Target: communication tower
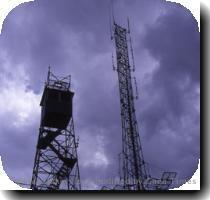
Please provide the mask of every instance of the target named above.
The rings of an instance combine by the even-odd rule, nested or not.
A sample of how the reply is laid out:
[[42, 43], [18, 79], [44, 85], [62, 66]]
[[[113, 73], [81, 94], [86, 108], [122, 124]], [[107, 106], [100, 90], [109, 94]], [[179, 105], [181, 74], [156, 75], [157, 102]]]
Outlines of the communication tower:
[[48, 75], [40, 105], [41, 107], [41, 119], [37, 146], [31, 184], [31, 190], [81, 190], [80, 178], [77, 152], [78, 142], [75, 138], [73, 116], [72, 117], [73, 103], [73, 99], [74, 93], [70, 90], [71, 82], [71, 76], [63, 77], [61, 78], [54, 75], [49, 68]]
[[[120, 178], [123, 183], [122, 185], [118, 185], [113, 189], [120, 190], [164, 190], [168, 189], [172, 182], [172, 181], [176, 176], [176, 172], [164, 172], [161, 179], [152, 178], [149, 173], [146, 167], [146, 164], [144, 160], [142, 148], [140, 140], [138, 125], [135, 112], [135, 105], [134, 100], [138, 98], [138, 94], [137, 87], [136, 78], [131, 76], [131, 72], [135, 72], [135, 66], [134, 59], [133, 50], [130, 32], [129, 19], [128, 22], [128, 27], [127, 29], [115, 23], [114, 16], [112, 23], [110, 19], [111, 31], [111, 39], [114, 40], [116, 53], [116, 58], [117, 62], [115, 67], [114, 60], [113, 63], [113, 69], [117, 71], [119, 84], [120, 102], [121, 114], [122, 136], [122, 152], [120, 155]], [[134, 82], [136, 91], [134, 96], [132, 81]], [[112, 54], [112, 61], [114, 59]], [[131, 57], [132, 62], [129, 61]]]

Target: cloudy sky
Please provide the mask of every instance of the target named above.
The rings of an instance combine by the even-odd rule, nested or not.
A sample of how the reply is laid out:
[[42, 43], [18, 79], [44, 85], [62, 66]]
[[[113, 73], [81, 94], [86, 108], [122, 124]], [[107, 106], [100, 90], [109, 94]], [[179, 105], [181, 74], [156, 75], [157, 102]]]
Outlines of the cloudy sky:
[[[30, 183], [37, 141], [40, 118], [40, 109], [39, 104], [47, 74], [48, 66], [51, 65], [53, 72], [58, 75], [72, 75], [72, 89], [75, 93], [74, 100], [74, 112], [75, 132], [79, 139], [79, 147], [78, 151], [80, 172], [83, 189], [97, 189], [101, 187], [94, 180], [118, 177], [118, 155], [121, 151], [121, 135], [120, 112], [118, 84], [116, 72], [112, 72], [112, 61], [111, 56], [114, 52], [113, 45], [110, 39], [109, 22], [110, 0], [35, 0], [35, 2], [25, 3], [15, 8], [7, 17], [4, 22], [0, 42], [0, 112], [1, 130], [0, 151], [4, 169], [11, 179], [19, 182]], [[145, 160], [152, 176], [161, 176], [162, 171], [174, 171], [178, 173], [177, 180], [181, 182], [190, 179], [197, 169], [200, 154], [200, 36], [197, 23], [190, 11], [178, 4], [157, 0], [114, 0], [114, 10], [116, 21], [125, 27], [127, 15], [130, 21], [136, 67], [135, 75], [137, 80], [139, 93], [139, 100], [135, 102], [142, 146]]]

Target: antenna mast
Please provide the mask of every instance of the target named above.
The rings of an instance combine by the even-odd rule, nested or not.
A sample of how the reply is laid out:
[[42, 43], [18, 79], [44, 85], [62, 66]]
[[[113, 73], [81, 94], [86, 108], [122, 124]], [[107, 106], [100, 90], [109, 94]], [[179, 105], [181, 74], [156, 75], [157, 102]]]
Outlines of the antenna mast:
[[[122, 152], [120, 158], [120, 169], [120, 180], [123, 180], [123, 190], [167, 190], [176, 176], [176, 172], [164, 172], [161, 179], [152, 178], [146, 170], [146, 164], [144, 160], [142, 148], [139, 134], [138, 123], [136, 118], [135, 109], [133, 88], [131, 75], [131, 71], [135, 71], [135, 66], [134, 59], [133, 50], [130, 33], [130, 29], [129, 20], [128, 21], [128, 30], [120, 26], [113, 21], [113, 28], [117, 62], [116, 70], [118, 74], [119, 87], [120, 99], [121, 115], [122, 133]], [[136, 79], [134, 76], [134, 82], [136, 90], [136, 98], [138, 98], [138, 93]], [[129, 60], [130, 53], [133, 63], [133, 69], [131, 68]], [[128, 46], [128, 40], [130, 43], [130, 51], [129, 53]], [[129, 41], [127, 38], [127, 34], [129, 34]]]
[[[129, 31], [122, 27], [118, 25], [114, 22], [114, 35], [116, 51], [117, 65], [117, 70], [119, 82], [120, 101], [121, 111], [122, 136], [122, 161], [123, 175], [122, 179], [124, 183], [124, 190], [144, 190], [143, 182], [147, 178], [147, 174], [144, 161], [142, 149], [139, 136], [139, 133], [135, 111], [134, 99], [132, 82], [131, 75], [131, 67], [129, 61], [129, 54], [127, 42], [127, 33], [130, 32], [130, 28], [128, 29]], [[129, 22], [128, 25], [129, 28]]]

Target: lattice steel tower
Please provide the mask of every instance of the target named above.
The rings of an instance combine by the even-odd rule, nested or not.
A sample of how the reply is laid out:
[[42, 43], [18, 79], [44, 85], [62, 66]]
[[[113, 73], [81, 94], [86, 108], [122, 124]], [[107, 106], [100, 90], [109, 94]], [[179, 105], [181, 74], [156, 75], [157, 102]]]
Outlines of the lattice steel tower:
[[[120, 185], [116, 185], [113, 189], [121, 190], [122, 187], [124, 191], [125, 190], [167, 190], [176, 176], [176, 172], [163, 172], [162, 177], [159, 179], [151, 177], [146, 167], [146, 164], [144, 160], [140, 139], [138, 125], [136, 117], [135, 110], [134, 99], [138, 98], [138, 94], [136, 80], [134, 76], [132, 79], [131, 72], [135, 72], [135, 66], [134, 59], [133, 50], [130, 33], [129, 20], [128, 21], [128, 29], [122, 27], [115, 23], [114, 16], [113, 18], [113, 24], [111, 26], [111, 39], [115, 41], [116, 57], [117, 63], [116, 68], [113, 60], [113, 69], [117, 71], [118, 75], [120, 98], [121, 115], [122, 135], [122, 151], [120, 159], [121, 164], [120, 168], [120, 178], [124, 184]], [[132, 82], [135, 82], [136, 95], [134, 95]], [[132, 61], [132, 66], [130, 63], [129, 57]]]
[[41, 107], [41, 119], [37, 146], [34, 165], [32, 178], [31, 185], [32, 190], [81, 190], [79, 169], [78, 164], [78, 160], [77, 151], [78, 143], [75, 138], [73, 117], [72, 116], [72, 105], [73, 97], [74, 93], [70, 91], [71, 77], [69, 76], [63, 78], [59, 78], [53, 75], [49, 67], [47, 82], [46, 82], [40, 105]]
[[139, 135], [138, 124], [136, 118], [134, 100], [134, 96], [132, 83], [131, 70], [134, 70], [134, 62], [132, 67], [130, 64], [129, 58], [128, 41], [129, 38], [131, 50], [130, 54], [133, 59], [133, 53], [132, 48], [131, 41], [130, 37], [127, 37], [130, 31], [118, 25], [114, 21], [113, 28], [113, 33], [112, 39], [116, 40], [115, 41], [117, 64], [116, 68], [118, 75], [119, 85], [120, 99], [121, 113], [122, 135], [122, 152], [121, 156], [122, 162], [122, 170], [121, 179], [123, 179], [124, 185], [124, 189], [129, 190], [143, 190], [143, 181], [147, 178], [147, 174], [144, 161], [140, 140]]

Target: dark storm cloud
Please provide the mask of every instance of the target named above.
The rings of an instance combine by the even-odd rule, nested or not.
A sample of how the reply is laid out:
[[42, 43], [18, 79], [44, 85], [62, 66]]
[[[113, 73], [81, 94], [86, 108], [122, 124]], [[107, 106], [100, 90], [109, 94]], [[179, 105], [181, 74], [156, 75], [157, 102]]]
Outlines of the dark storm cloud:
[[[108, 31], [108, 26], [106, 24], [108, 17], [106, 14], [108, 7], [103, 3], [99, 3], [96, 1], [89, 1], [88, 3], [83, 1], [63, 1], [61, 4], [60, 1], [56, 1], [52, 4], [47, 1], [36, 1], [33, 3], [20, 5], [17, 12], [13, 11], [16, 18], [15, 20], [12, 14], [7, 18], [8, 24], [12, 23], [13, 26], [5, 25], [4, 28], [9, 32], [5, 35], [6, 31], [3, 32], [3, 44], [9, 49], [8, 53], [12, 55], [15, 63], [27, 61], [28, 72], [34, 81], [32, 88], [40, 87], [39, 81], [40, 83], [44, 78], [43, 70], [47, 68], [48, 65], [52, 63], [52, 66], [58, 69], [68, 67], [72, 72], [74, 56], [81, 60], [86, 59], [87, 61], [97, 53], [104, 53], [107, 49], [109, 38], [108, 34], [103, 34]], [[76, 44], [76, 49], [79, 45], [80, 51], [70, 55], [66, 50], [66, 46], [75, 47], [71, 44]], [[73, 67], [86, 67], [84, 62], [82, 61], [82, 65]], [[96, 45], [100, 41], [101, 46]], [[21, 47], [21, 51], [15, 51]], [[11, 38], [11, 40], [7, 40], [6, 38]], [[26, 10], [30, 8], [30, 12]], [[76, 60], [77, 64], [80, 60]], [[41, 73], [43, 76], [39, 77]]]
[[[142, 93], [149, 97], [149, 104], [147, 98], [143, 99], [141, 104], [146, 105], [146, 109], [142, 107], [139, 120], [141, 123], [144, 140], [150, 143], [146, 148], [149, 160], [153, 163], [156, 156], [163, 155], [157, 162], [163, 168], [177, 170], [179, 179], [186, 178], [191, 178], [197, 168], [199, 153], [199, 136], [200, 132], [199, 128], [200, 124], [199, 118], [200, 74], [200, 46], [198, 27], [190, 12], [185, 9], [171, 5], [171, 9], [164, 15], [158, 18], [155, 24], [147, 29], [144, 40], [144, 46], [149, 52], [158, 62], [158, 66], [151, 75], [151, 81], [145, 85]], [[153, 156], [150, 154], [149, 145], [157, 150]], [[169, 149], [169, 146], [174, 147]], [[165, 148], [168, 148], [166, 153]]]
[[[13, 82], [7, 91], [15, 91], [17, 85], [21, 85], [15, 97], [22, 100], [15, 107], [12, 103], [10, 108], [15, 109], [14, 113], [5, 112], [0, 116], [4, 123], [9, 119], [17, 120], [18, 126], [13, 125], [9, 128], [6, 123], [1, 130], [5, 144], [0, 146], [3, 163], [9, 176], [29, 182], [32, 171], [39, 126], [39, 110], [31, 107], [38, 106], [49, 63], [52, 67], [52, 71], [57, 75], [72, 74], [72, 87], [75, 92], [74, 101], [74, 118], [76, 135], [80, 137], [79, 151], [81, 179], [92, 179], [113, 177], [118, 175], [118, 163], [117, 156], [121, 149], [121, 133], [119, 95], [117, 81], [117, 74], [112, 71], [111, 55], [112, 49], [109, 32], [109, 1], [87, 0], [72, 1], [68, 0], [58, 1], [40, 0], [34, 2], [21, 5], [11, 12], [4, 23], [0, 43], [1, 66], [0, 70], [5, 81], [0, 80], [2, 89], [6, 84], [7, 80]], [[146, 161], [164, 169], [178, 171], [180, 178], [190, 177], [197, 166], [197, 160], [199, 156], [199, 109], [196, 110], [199, 105], [199, 96], [196, 92], [196, 87], [199, 88], [199, 36], [195, 22], [191, 15], [181, 7], [161, 1], [115, 1], [115, 17], [121, 23], [126, 25], [126, 16], [130, 17], [137, 69], [136, 74], [140, 92], [140, 100], [136, 104], [141, 137]], [[25, 100], [27, 109], [22, 114], [19, 108]], [[27, 126], [23, 124], [25, 119], [27, 123], [33, 115], [34, 121]], [[22, 123], [19, 118], [15, 113], [19, 113], [24, 118]], [[153, 168], [153, 174], [159, 175], [159, 170]], [[4, 108], [5, 100], [0, 108]], [[27, 144], [23, 139], [27, 137]], [[120, 8], [124, 15], [120, 14]], [[22, 80], [25, 74], [26, 80]], [[179, 164], [174, 160], [180, 160]], [[34, 99], [33, 103], [29, 103]]]
[[[154, 119], [154, 123], [157, 124], [167, 113], [173, 115], [174, 119], [179, 119], [184, 114], [194, 109], [195, 104], [189, 102], [191, 93], [199, 88], [200, 74], [199, 62], [200, 62], [199, 34], [196, 23], [186, 10], [180, 8], [171, 11], [171, 12], [159, 18], [154, 26], [148, 29], [144, 42], [145, 46], [154, 57], [158, 60], [159, 64], [158, 68], [152, 73], [152, 81], [148, 86], [150, 93], [157, 97], [156, 104], [152, 105], [159, 109], [150, 109], [154, 112], [145, 113], [149, 118]], [[157, 127], [156, 125], [149, 127]]]

